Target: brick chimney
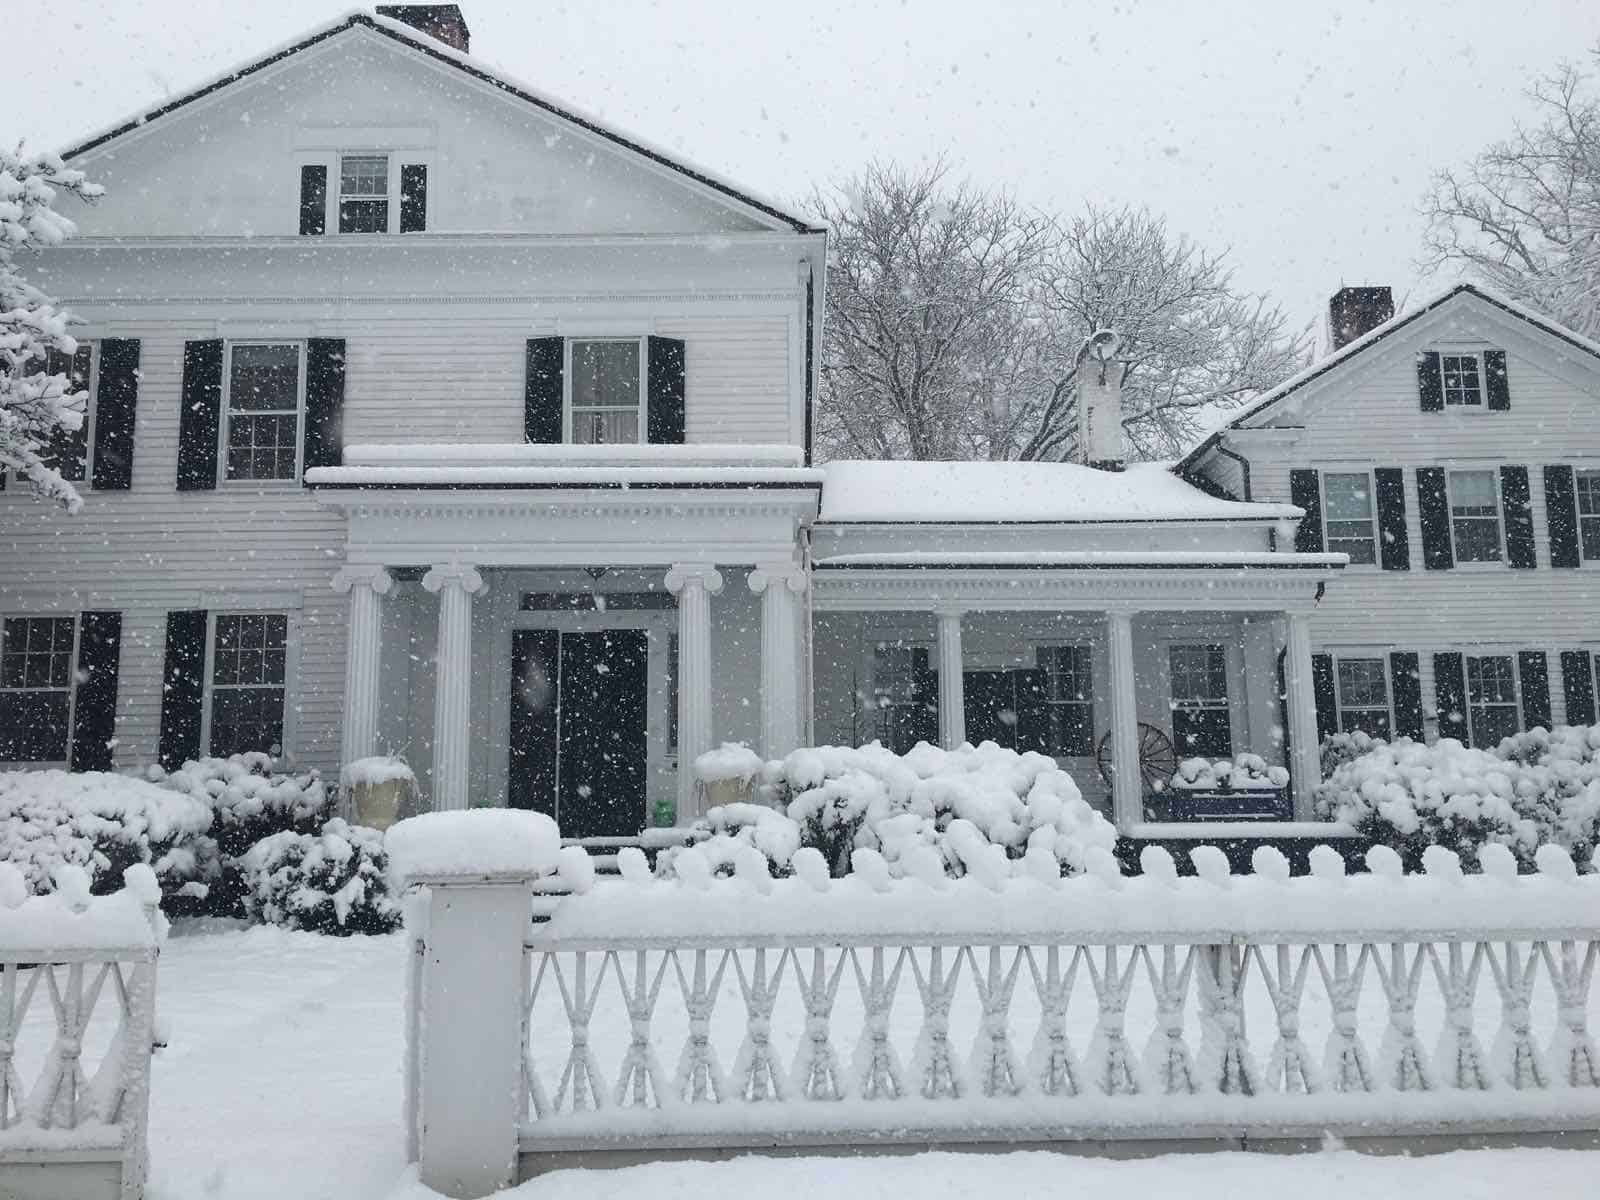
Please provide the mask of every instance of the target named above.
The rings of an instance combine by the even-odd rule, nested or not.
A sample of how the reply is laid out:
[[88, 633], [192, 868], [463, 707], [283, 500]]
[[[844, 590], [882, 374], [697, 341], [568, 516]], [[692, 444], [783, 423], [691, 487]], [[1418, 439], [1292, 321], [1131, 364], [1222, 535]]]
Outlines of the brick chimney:
[[376, 14], [405, 24], [464, 53], [469, 52], [469, 31], [460, 7], [454, 4], [433, 4], [429, 5], [377, 5]]
[[1329, 304], [1329, 325], [1333, 350], [1337, 350], [1394, 317], [1394, 306], [1391, 288], [1384, 286], [1355, 286], [1342, 288], [1331, 297]]
[[1099, 330], [1085, 342], [1078, 355], [1077, 380], [1078, 447], [1080, 460], [1090, 467], [1111, 471], [1124, 470], [1121, 383], [1127, 365], [1116, 357], [1120, 349], [1120, 338], [1113, 330]]

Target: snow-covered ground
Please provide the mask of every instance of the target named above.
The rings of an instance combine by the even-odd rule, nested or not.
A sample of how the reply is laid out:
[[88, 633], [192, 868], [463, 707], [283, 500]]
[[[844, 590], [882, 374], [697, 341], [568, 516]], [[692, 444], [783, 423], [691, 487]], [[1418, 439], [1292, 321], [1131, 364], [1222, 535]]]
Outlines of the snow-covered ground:
[[[150, 1200], [431, 1200], [432, 1194], [406, 1178], [400, 1123], [401, 1015], [403, 944], [401, 937], [336, 939], [261, 928], [170, 939], [161, 961], [160, 1012], [170, 1043], [156, 1058], [152, 1107]], [[823, 1189], [840, 1200], [874, 1200], [914, 1192], [923, 1200], [988, 1194], [1045, 1195], [1069, 1182], [1109, 1194], [1314, 1200], [1363, 1194], [1408, 1194], [1412, 1200], [1461, 1200], [1502, 1195], [1510, 1187], [1551, 1198], [1589, 1194], [1600, 1174], [1600, 1153], [1528, 1149], [1463, 1153], [1418, 1159], [1364, 1157], [1346, 1153], [1291, 1157], [1209, 1155], [1117, 1162], [1032, 1153], [880, 1159], [743, 1160], [717, 1164], [665, 1164], [604, 1173], [559, 1172], [505, 1194], [511, 1200], [559, 1200], [581, 1197], [652, 1200], [812, 1197]]]

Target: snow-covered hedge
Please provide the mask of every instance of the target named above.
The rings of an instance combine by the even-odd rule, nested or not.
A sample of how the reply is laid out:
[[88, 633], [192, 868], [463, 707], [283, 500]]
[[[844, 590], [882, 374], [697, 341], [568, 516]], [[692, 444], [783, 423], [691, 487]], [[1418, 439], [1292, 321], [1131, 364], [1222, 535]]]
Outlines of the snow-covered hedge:
[[401, 906], [389, 893], [387, 878], [388, 862], [381, 833], [334, 818], [325, 823], [316, 835], [282, 831], [258, 841], [241, 859], [246, 911], [254, 919], [291, 928], [337, 935], [388, 933], [400, 926]]
[[657, 868], [666, 875], [688, 873], [694, 875], [735, 873], [747, 847], [755, 849], [779, 876], [796, 871], [799, 851], [815, 854], [828, 874], [838, 878], [853, 871], [861, 850], [880, 856], [892, 876], [959, 876], [1010, 871], [1009, 862], [1027, 856], [1061, 874], [1082, 871], [1091, 848], [1112, 849], [1116, 839], [1114, 828], [1083, 800], [1073, 780], [1048, 756], [1013, 751], [989, 742], [948, 752], [923, 743], [901, 756], [875, 742], [861, 748], [821, 747], [802, 749], [764, 765], [756, 791], [761, 803], [727, 805], [711, 809], [699, 824], [703, 840], [691, 847], [662, 854]]
[[1170, 786], [1183, 790], [1204, 791], [1285, 788], [1289, 782], [1289, 772], [1283, 766], [1269, 765], [1261, 756], [1245, 753], [1231, 759], [1212, 760], [1202, 757], [1193, 757], [1180, 762]]
[[[1600, 837], [1600, 726], [1536, 730], [1506, 739], [1493, 751], [1468, 748], [1452, 738], [1425, 745], [1402, 738], [1391, 744], [1367, 738], [1365, 749], [1337, 765], [1317, 793], [1319, 811], [1400, 852], [1409, 870], [1419, 867], [1426, 847], [1439, 845], [1458, 853], [1470, 869], [1476, 867], [1483, 845], [1506, 845], [1523, 869], [1531, 871], [1538, 846], [1552, 844], [1565, 848], [1580, 862], [1589, 860]], [[1334, 747], [1341, 756], [1357, 746]]]

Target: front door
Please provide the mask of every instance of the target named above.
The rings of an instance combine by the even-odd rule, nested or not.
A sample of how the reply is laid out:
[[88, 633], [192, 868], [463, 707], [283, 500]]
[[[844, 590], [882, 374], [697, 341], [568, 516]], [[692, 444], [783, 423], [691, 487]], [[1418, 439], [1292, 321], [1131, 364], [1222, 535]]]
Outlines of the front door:
[[634, 628], [575, 633], [551, 629], [525, 629], [513, 631], [508, 796], [509, 806], [546, 812], [557, 820], [564, 838], [637, 836], [645, 822], [646, 750], [647, 634]]

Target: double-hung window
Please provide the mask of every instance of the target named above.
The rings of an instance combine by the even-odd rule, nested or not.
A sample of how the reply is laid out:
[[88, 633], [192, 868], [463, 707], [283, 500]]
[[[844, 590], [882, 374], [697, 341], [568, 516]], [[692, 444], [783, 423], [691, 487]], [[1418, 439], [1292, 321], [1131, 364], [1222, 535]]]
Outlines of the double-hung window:
[[77, 483], [89, 478], [88, 451], [92, 444], [94, 343], [80, 339], [75, 353], [70, 354], [52, 348], [46, 351], [43, 359], [32, 360], [24, 370], [25, 376], [64, 375], [67, 380], [63, 394], [84, 393], [83, 399], [69, 406], [81, 415], [81, 423], [76, 431], [57, 426], [41, 448], [41, 458], [49, 465], [59, 470], [63, 478]]
[[576, 444], [636, 444], [641, 440], [643, 387], [641, 343], [637, 338], [621, 339], [572, 339], [567, 343], [570, 362], [566, 373], [569, 381], [569, 442]]
[[1052, 645], [1036, 647], [1036, 662], [1045, 675], [1045, 703], [1048, 714], [1048, 736], [1049, 752], [1057, 757], [1093, 755], [1094, 750], [1093, 692], [1091, 648], [1086, 645]]
[[339, 161], [338, 225], [339, 233], [387, 233], [389, 228], [389, 159], [387, 155], [359, 154], [342, 156]]
[[1520, 731], [1520, 722], [1514, 660], [1510, 655], [1466, 657], [1467, 702], [1470, 735], [1472, 746], [1491, 750], [1504, 738]]
[[1374, 564], [1377, 558], [1373, 492], [1370, 475], [1366, 472], [1346, 473], [1327, 472], [1323, 476], [1327, 550], [1349, 554], [1351, 564]]
[[1474, 353], [1442, 353], [1440, 357], [1443, 397], [1445, 407], [1482, 407], [1484, 391], [1480, 356]]
[[225, 480], [294, 480], [298, 476], [303, 369], [303, 344], [296, 342], [240, 342], [230, 344], [223, 439]]
[[69, 754], [77, 623], [75, 617], [19, 616], [0, 620], [0, 762], [66, 762]]
[[219, 757], [253, 751], [280, 753], [283, 744], [287, 665], [287, 616], [283, 614], [247, 613], [238, 614], [220, 613], [214, 619], [209, 678], [209, 754]]
[[1448, 489], [1453, 550], [1456, 562], [1500, 562], [1503, 557], [1500, 499], [1496, 474], [1491, 470], [1448, 471]]
[[1382, 657], [1341, 657], [1337, 660], [1336, 681], [1339, 726], [1342, 732], [1362, 732], [1387, 741], [1391, 737], [1392, 725], [1390, 694], [1385, 662]]
[[1174, 740], [1179, 756], [1229, 757], [1233, 753], [1227, 682], [1226, 648], [1220, 644], [1175, 644], [1169, 647], [1169, 660]]
[[1574, 472], [1577, 511], [1582, 558], [1586, 561], [1600, 561], [1600, 469], [1580, 469]]
[[919, 741], [936, 737], [936, 697], [933, 693], [929, 646], [901, 642], [890, 642], [874, 645], [872, 685], [878, 737], [894, 753], [906, 753]]

